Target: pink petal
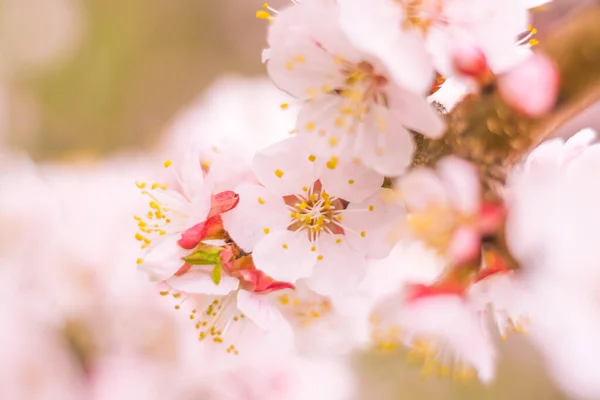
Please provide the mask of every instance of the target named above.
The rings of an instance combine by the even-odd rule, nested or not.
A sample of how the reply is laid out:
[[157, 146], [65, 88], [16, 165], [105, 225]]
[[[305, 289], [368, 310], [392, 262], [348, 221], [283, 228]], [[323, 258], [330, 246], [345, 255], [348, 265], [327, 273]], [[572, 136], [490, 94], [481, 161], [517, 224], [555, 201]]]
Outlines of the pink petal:
[[517, 110], [528, 116], [535, 117], [540, 116], [550, 111], [554, 106], [557, 100], [559, 85], [559, 74], [557, 68], [551, 59], [541, 53], [536, 53], [530, 57], [525, 61], [506, 74], [500, 77], [498, 81], [498, 87], [501, 95], [507, 103]]
[[448, 254], [451, 260], [457, 264], [462, 264], [473, 260], [479, 256], [481, 247], [481, 239], [478, 231], [472, 228], [459, 228], [454, 234], [448, 250]]

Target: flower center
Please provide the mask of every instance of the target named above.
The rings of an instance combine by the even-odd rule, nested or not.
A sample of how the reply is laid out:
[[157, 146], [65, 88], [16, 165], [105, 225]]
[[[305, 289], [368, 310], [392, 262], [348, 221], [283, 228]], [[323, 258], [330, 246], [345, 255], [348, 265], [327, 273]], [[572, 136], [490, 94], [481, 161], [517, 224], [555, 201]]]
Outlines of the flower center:
[[425, 210], [412, 212], [408, 214], [408, 222], [411, 230], [415, 238], [421, 241], [431, 248], [441, 253], [445, 253], [453, 239], [453, 235], [460, 226], [465, 226], [472, 225], [472, 218], [461, 214], [450, 208], [436, 205], [432, 206]]
[[385, 89], [388, 83], [388, 79], [384, 76], [376, 72], [374, 66], [365, 60], [358, 63], [351, 63], [345, 60], [339, 59], [335, 60], [341, 67], [341, 73], [344, 78], [344, 86], [333, 90], [333, 93], [342, 96], [346, 99], [344, 108], [342, 106], [342, 114], [351, 115], [358, 119], [370, 110], [370, 103], [387, 106], [388, 101]]
[[236, 330], [240, 335], [243, 328], [243, 323], [246, 317], [243, 313], [240, 313], [237, 307], [237, 291], [234, 291], [224, 296], [191, 296], [183, 297], [182, 293], [170, 290], [159, 292], [163, 296], [168, 296], [170, 293], [174, 299], [182, 299], [175, 307], [176, 310], [180, 310], [183, 303], [187, 301], [192, 301], [196, 302], [196, 306], [190, 312], [189, 318], [195, 323], [195, 327], [199, 332], [198, 341], [204, 341], [209, 340], [218, 345], [226, 346], [227, 353], [238, 355], [240, 350], [234, 344], [230, 343], [231, 339], [236, 337]]
[[288, 229], [292, 231], [301, 231], [306, 230], [312, 242], [324, 231], [330, 234], [343, 233], [340, 223], [342, 219], [340, 213], [343, 209], [343, 201], [330, 195], [325, 191], [321, 189], [321, 185], [317, 182], [311, 189], [307, 189], [304, 193], [284, 198], [284, 199], [290, 210], [290, 215], [292, 219]]

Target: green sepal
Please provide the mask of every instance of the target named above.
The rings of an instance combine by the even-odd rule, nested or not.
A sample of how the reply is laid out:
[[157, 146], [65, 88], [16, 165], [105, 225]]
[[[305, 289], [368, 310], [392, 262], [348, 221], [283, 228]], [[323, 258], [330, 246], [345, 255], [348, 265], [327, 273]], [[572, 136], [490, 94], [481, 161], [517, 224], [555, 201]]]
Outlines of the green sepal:
[[211, 273], [211, 275], [213, 282], [217, 285], [220, 283], [221, 279], [221, 274], [222, 268], [220, 263], [217, 263], [213, 269]]
[[209, 265], [220, 264], [221, 261], [220, 256], [221, 247], [206, 247], [202, 248], [182, 259], [187, 263], [193, 265]]

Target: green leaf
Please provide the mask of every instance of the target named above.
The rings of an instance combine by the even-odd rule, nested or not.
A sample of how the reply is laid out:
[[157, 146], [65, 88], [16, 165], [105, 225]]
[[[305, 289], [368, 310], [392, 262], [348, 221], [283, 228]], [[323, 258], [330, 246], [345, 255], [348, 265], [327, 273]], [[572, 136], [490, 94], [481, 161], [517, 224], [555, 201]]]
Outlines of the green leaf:
[[200, 249], [188, 256], [182, 259], [187, 263], [193, 265], [212, 265], [220, 263], [220, 254], [221, 248], [217, 247], [206, 247]]
[[213, 282], [217, 285], [220, 283], [221, 279], [221, 272], [222, 268], [220, 263], [217, 263], [212, 271], [211, 275]]

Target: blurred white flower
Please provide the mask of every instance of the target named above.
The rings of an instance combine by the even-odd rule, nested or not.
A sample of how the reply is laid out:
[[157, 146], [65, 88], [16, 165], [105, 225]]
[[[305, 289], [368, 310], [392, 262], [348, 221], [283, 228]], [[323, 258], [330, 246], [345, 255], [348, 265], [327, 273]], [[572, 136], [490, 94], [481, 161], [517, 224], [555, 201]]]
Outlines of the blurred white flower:
[[429, 0], [421, 1], [403, 0], [399, 1], [377, 0], [344, 0], [340, 2], [342, 27], [356, 46], [382, 59], [396, 81], [400, 84], [405, 85], [431, 71], [434, 66], [438, 72], [447, 77], [454, 76], [456, 72], [453, 67], [453, 53], [457, 46], [470, 45], [481, 49], [495, 72], [501, 72], [515, 57], [516, 46], [515, 41], [517, 36], [527, 29], [528, 11], [522, 0], [512, 0], [501, 2], [484, 2], [476, 0]]
[[523, 277], [528, 285], [526, 295], [522, 297], [534, 317], [529, 329], [532, 342], [543, 352], [549, 371], [560, 385], [569, 395], [579, 398], [597, 398], [600, 394], [597, 376], [596, 360], [600, 357], [600, 347], [596, 339], [600, 332], [600, 298], [597, 293], [600, 286], [600, 271], [597, 267], [598, 254], [597, 229], [600, 223], [600, 191], [597, 184], [600, 178], [600, 146], [591, 144], [595, 135], [591, 130], [583, 130], [568, 140], [554, 139], [543, 144], [533, 152], [523, 166], [510, 179], [507, 237], [511, 250], [521, 264]]
[[347, 360], [318, 357], [306, 358], [295, 357], [289, 358], [275, 357], [269, 360], [261, 362], [253, 361], [237, 368], [231, 368], [225, 372], [218, 372], [209, 376], [206, 380], [200, 382], [198, 386], [202, 388], [202, 399], [213, 400], [236, 400], [240, 399], [255, 400], [302, 400], [306, 399], [325, 400], [352, 400], [357, 398], [356, 391], [355, 378], [351, 372]]
[[239, 76], [225, 76], [218, 80], [186, 109], [179, 114], [167, 132], [161, 145], [162, 152], [172, 158], [185, 152], [190, 146], [198, 151], [199, 161], [205, 170], [212, 170], [211, 178], [218, 184], [214, 189], [218, 191], [237, 186], [244, 181], [253, 181], [250, 162], [257, 151], [289, 136], [295, 125], [296, 112], [290, 104], [290, 97], [277, 90], [267, 78], [247, 78]]

